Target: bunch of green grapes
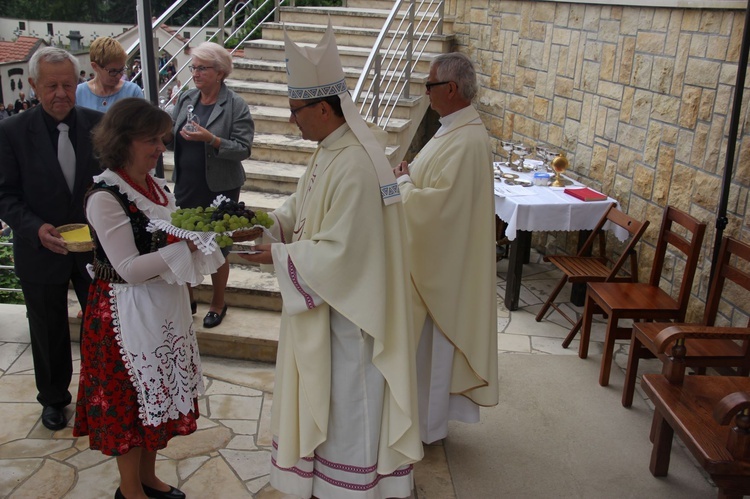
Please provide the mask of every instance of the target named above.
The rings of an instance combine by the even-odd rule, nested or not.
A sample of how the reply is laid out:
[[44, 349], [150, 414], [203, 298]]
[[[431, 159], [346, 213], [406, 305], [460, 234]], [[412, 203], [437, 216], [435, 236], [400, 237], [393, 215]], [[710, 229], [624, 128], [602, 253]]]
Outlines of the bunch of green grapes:
[[250, 223], [254, 225], [261, 225], [266, 228], [270, 228], [274, 223], [272, 218], [265, 212], [260, 210], [256, 210], [253, 217], [251, 218]]
[[259, 210], [255, 212], [245, 208], [242, 202], [239, 206], [220, 205], [220, 207], [213, 207], [181, 208], [171, 214], [171, 222], [174, 226], [188, 231], [209, 232], [217, 233], [216, 240], [218, 245], [223, 248], [233, 243], [229, 232], [251, 227], [255, 225], [261, 225], [268, 228], [274, 223], [267, 213]]

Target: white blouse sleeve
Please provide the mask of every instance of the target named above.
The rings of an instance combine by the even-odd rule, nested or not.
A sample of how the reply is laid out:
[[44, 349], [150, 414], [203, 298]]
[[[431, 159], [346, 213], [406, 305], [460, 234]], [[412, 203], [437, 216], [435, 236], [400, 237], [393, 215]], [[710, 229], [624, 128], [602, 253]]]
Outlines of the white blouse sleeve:
[[192, 282], [197, 279], [202, 280], [198, 267], [205, 267], [203, 260], [200, 260], [201, 265], [196, 265], [192, 253], [185, 242], [174, 243], [156, 252], [140, 255], [136, 246], [129, 218], [114, 195], [105, 191], [93, 193], [88, 199], [86, 207], [86, 215], [95, 232], [103, 249], [117, 273], [127, 282], [131, 284], [141, 283], [158, 276], [172, 283]]

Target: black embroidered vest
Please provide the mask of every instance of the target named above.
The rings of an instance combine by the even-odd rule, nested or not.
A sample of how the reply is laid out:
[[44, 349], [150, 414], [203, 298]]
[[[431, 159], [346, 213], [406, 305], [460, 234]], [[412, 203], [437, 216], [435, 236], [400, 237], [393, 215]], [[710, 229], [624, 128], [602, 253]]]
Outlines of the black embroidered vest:
[[[100, 181], [93, 185], [86, 195], [86, 201], [91, 194], [100, 191], [107, 191], [113, 194], [122, 206], [124, 211], [129, 218], [136, 246], [141, 255], [156, 251], [167, 245], [167, 235], [162, 231], [150, 232], [146, 231], [150, 219], [116, 186], [108, 185]], [[91, 229], [94, 246], [94, 262], [93, 262], [95, 278], [115, 283], [125, 283], [112, 266], [110, 261], [100, 244], [96, 232]]]

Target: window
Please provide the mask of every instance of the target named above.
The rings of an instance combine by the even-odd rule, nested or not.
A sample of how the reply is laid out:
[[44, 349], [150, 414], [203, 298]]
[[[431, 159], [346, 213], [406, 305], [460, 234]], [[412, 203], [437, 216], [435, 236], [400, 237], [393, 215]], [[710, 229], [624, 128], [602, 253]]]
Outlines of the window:
[[24, 31], [26, 30], [26, 23], [22, 21], [19, 21], [19, 30]]
[[47, 23], [47, 34], [51, 36], [54, 35], [53, 23]]
[[189, 31], [186, 31], [183, 33], [183, 37], [187, 39], [190, 39], [191, 35]]

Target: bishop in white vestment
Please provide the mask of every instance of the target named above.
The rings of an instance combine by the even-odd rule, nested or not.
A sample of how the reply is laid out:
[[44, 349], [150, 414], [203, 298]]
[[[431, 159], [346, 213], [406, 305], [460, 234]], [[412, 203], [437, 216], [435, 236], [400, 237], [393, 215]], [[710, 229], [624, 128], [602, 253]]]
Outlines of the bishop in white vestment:
[[275, 221], [272, 230], [278, 242], [259, 246], [262, 253], [245, 258], [260, 263], [273, 263], [283, 299], [282, 323], [277, 360], [272, 421], [273, 438], [271, 485], [284, 493], [302, 497], [337, 498], [381, 498], [410, 496], [413, 487], [412, 464], [423, 457], [417, 421], [415, 347], [404, 217], [395, 178], [384, 154], [385, 132], [367, 127], [348, 96], [331, 26], [318, 47], [305, 49], [286, 39], [291, 120], [298, 125], [304, 138], [319, 142], [295, 193], [271, 215]]

